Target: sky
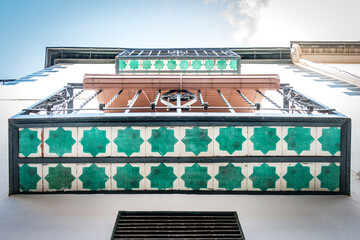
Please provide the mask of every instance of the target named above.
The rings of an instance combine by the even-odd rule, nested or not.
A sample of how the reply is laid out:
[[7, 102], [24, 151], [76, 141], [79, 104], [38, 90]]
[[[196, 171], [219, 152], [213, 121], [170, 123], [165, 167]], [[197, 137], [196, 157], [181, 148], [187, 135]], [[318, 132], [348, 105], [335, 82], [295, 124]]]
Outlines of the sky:
[[360, 41], [360, 0], [354, 0], [191, 0], [63, 0], [59, 1], [51, 0], [0, 0], [0, 79], [17, 78], [33, 73], [44, 68], [46, 47], [58, 47], [62, 46], [77, 47], [127, 47], [131, 48], [174, 47], [290, 47], [290, 40], [311, 40], [316, 41], [327, 40], [350, 41]]

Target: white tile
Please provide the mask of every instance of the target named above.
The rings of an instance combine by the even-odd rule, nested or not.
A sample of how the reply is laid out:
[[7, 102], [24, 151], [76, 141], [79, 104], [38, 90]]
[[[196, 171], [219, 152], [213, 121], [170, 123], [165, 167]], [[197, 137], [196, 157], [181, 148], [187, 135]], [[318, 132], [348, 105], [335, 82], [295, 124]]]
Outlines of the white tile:
[[[81, 157], [102, 157], [111, 156], [111, 127], [96, 127], [92, 130], [94, 128], [92, 127], [79, 127], [78, 130], [78, 137], [79, 141], [78, 146], [78, 156]], [[85, 143], [89, 144], [90, 141], [90, 144], [88, 148], [89, 149], [84, 149], [83, 145], [84, 133], [86, 131], [91, 131], [91, 130], [101, 133], [97, 131], [105, 131], [105, 135], [108, 140], [108, 142], [105, 146], [101, 143], [97, 144], [96, 140], [91, 141], [91, 139]]]
[[[62, 142], [57, 143], [61, 146], [56, 146], [56, 145], [50, 148], [49, 144], [48, 144], [51, 139], [52, 141], [51, 137], [49, 140], [50, 130], [54, 135], [54, 132], [58, 130], [60, 128], [44, 128], [44, 157], [77, 157], [78, 144], [77, 133], [77, 128], [75, 127], [62, 127], [67, 133], [68, 135], [68, 131], [71, 131], [71, 136], [74, 141], [75, 141], [73, 145], [69, 144], [66, 149], [62, 148], [61, 143]], [[72, 141], [69, 137], [68, 141]], [[61, 140], [63, 139], [62, 137]]]
[[232, 165], [238, 169], [240, 167], [241, 169], [241, 173], [244, 177], [245, 178], [241, 181], [241, 185], [236, 185], [236, 187], [232, 189], [229, 189], [225, 188], [223, 184], [220, 185], [220, 183], [218, 179], [217, 178], [218, 173], [219, 175], [220, 167], [225, 167], [229, 165], [229, 163], [214, 163], [214, 180], [213, 178], [214, 183], [213, 186], [214, 190], [220, 190], [227, 191], [225, 190], [234, 191], [246, 191], [247, 189], [247, 178], [248, 174], [247, 173], [247, 164], [243, 163], [231, 163]]
[[[36, 187], [37, 188], [33, 189], [33, 184], [29, 184], [28, 182], [23, 182], [21, 178], [20, 168], [26, 164], [19, 164], [19, 184], [20, 192], [42, 192], [43, 190], [43, 171], [42, 164], [27, 164], [29, 168], [35, 168], [36, 168], [37, 172], [37, 174], [40, 178], [40, 180], [36, 182]], [[34, 169], [30, 169], [32, 170]]]
[[[328, 163], [323, 162], [321, 163], [316, 163], [316, 170], [315, 187], [315, 191], [328, 191], [339, 192], [340, 189], [339, 188], [329, 189], [329, 186], [326, 184], [325, 183], [321, 184], [321, 182], [318, 178], [322, 171], [322, 167], [326, 167], [330, 166], [331, 163], [327, 162]], [[339, 179], [331, 179], [333, 180], [331, 181], [335, 181], [339, 180], [338, 181], [340, 187], [340, 168], [339, 170]], [[340, 163], [332, 163], [334, 164], [339, 167], [340, 167]], [[331, 186], [330, 188], [332, 188]]]
[[[213, 147], [214, 143], [213, 132], [213, 127], [180, 127], [180, 156], [196, 157], [197, 156], [214, 156]], [[209, 140], [209, 141], [208, 145], [205, 141], [199, 141], [201, 142], [205, 142], [202, 146], [201, 146], [197, 144], [198, 138], [188, 138], [190, 137], [185, 138], [187, 129], [188, 130], [192, 130], [195, 129], [195, 131], [200, 129], [202, 131], [206, 132], [207, 129], [207, 133], [208, 139], [206, 136], [205, 139]], [[187, 148], [183, 141], [190, 141], [190, 143], [188, 147]]]
[[[248, 177], [247, 190], [250, 191], [280, 191], [281, 189], [282, 165], [281, 163], [270, 163], [266, 162], [268, 163], [249, 163], [247, 164], [248, 168]], [[255, 182], [254, 181], [250, 179], [252, 174], [254, 173], [254, 168], [260, 167], [264, 164], [267, 164], [268, 167], [266, 167], [269, 171], [271, 174], [276, 173], [279, 178], [275, 181], [275, 185], [273, 180], [272, 182], [271, 180], [271, 184], [263, 185], [264, 181], [268, 182], [266, 177], [260, 175], [259, 177], [259, 181]], [[272, 169], [268, 169], [269, 166]], [[260, 185], [257, 184], [260, 183]]]
[[[249, 146], [249, 156], [280, 156], [282, 153], [281, 149], [282, 141], [281, 142], [282, 134], [281, 132], [282, 128], [280, 127], [274, 127], [270, 126], [269, 128], [271, 129], [275, 129], [276, 131], [276, 135], [278, 136], [279, 140], [276, 144], [267, 144], [269, 143], [267, 139], [264, 140], [264, 143], [257, 143], [255, 147], [255, 143], [251, 140], [254, 135], [255, 128], [256, 129], [263, 128], [260, 126], [256, 126], [258, 127], [248, 127]], [[273, 149], [275, 150], [270, 150]]]
[[[43, 141], [42, 143], [43, 135], [43, 128], [19, 128], [19, 152], [18, 156], [21, 158], [27, 157], [31, 158], [34, 157], [42, 157], [42, 147]], [[34, 140], [30, 141], [32, 142], [28, 144], [21, 144], [20, 137], [21, 133], [23, 130], [27, 131], [36, 131], [36, 135], [39, 141], [40, 141], [37, 147], [36, 148], [36, 153], [35, 151], [35, 147], [33, 150], [32, 145]], [[30, 133], [33, 134], [32, 132]], [[20, 152], [21, 150], [21, 154]]]
[[[85, 164], [77, 164], [77, 177], [76, 175], [78, 190], [81, 191], [94, 191], [107, 190], [111, 190], [111, 168], [110, 163], [99, 164], [97, 163], [92, 166], [94, 164], [92, 164], [89, 163]], [[89, 169], [92, 174], [93, 173], [92, 169], [88, 168], [90, 167], [94, 168], [96, 173], [95, 176], [89, 174], [85, 174], [83, 177], [81, 176], [85, 173], [83, 172], [89, 173]], [[98, 183], [100, 178], [102, 181], [99, 182], [102, 184], [97, 184], [97, 181]], [[82, 181], [83, 179], [84, 177], [86, 181]], [[105, 185], [103, 184], [105, 181]], [[99, 168], [101, 169], [96, 169]]]
[[[214, 172], [214, 164], [212, 163], [180, 163], [179, 166], [179, 175], [181, 180], [180, 180], [179, 184], [180, 190], [213, 190], [214, 186], [214, 180], [213, 182]], [[205, 169], [210, 177], [210, 179], [206, 182], [201, 181], [201, 178], [199, 179], [196, 174], [190, 174], [189, 176], [189, 171], [190, 169], [196, 167], [200, 167], [201, 169]], [[184, 178], [188, 179], [186, 184], [183, 178]], [[198, 188], [199, 186], [199, 189], [195, 189]], [[206, 188], [205, 186], [206, 183]]]
[[[293, 135], [294, 128], [297, 128], [294, 126], [292, 127], [282, 127], [282, 155], [285, 156], [315, 156], [316, 154], [316, 146], [317, 140], [316, 142], [317, 136], [316, 138], [317, 132], [316, 127], [304, 127], [304, 129], [310, 129], [305, 131], [310, 131], [311, 138], [307, 135], [305, 136], [309, 138], [309, 139], [313, 138], [313, 140], [310, 144], [310, 146], [305, 144], [304, 148], [309, 146], [310, 147], [308, 150], [304, 150], [301, 148], [297, 148], [295, 144], [295, 146], [289, 146], [287, 142], [286, 143], [285, 138], [290, 138], [287, 140], [291, 142], [291, 137], [295, 135]], [[291, 130], [289, 137], [287, 137], [289, 129]], [[299, 137], [297, 136], [295, 136], [295, 137]]]
[[[317, 130], [317, 155], [320, 156], [341, 156], [341, 152], [339, 151], [334, 152], [336, 153], [330, 153], [329, 149], [323, 146], [319, 140], [322, 136], [323, 132], [323, 130], [327, 130], [331, 128], [329, 127], [318, 127]], [[338, 144], [340, 144], [341, 143], [340, 138]], [[339, 128], [335, 128], [339, 130], [341, 129]], [[341, 130], [340, 132], [340, 137], [341, 135]], [[335, 141], [334, 144], [336, 144]], [[333, 147], [335, 146], [330, 146]]]
[[[145, 166], [145, 175], [146, 177], [145, 182], [145, 186], [146, 190], [178, 190], [179, 188], [179, 184], [180, 180], [179, 175], [179, 164], [177, 163], [146, 163]], [[153, 177], [160, 173], [155, 169], [159, 167], [161, 167], [173, 173], [174, 175], [171, 174], [167, 176], [169, 176], [173, 177], [172, 188], [171, 185], [171, 180], [170, 182], [164, 185], [158, 185], [153, 179]], [[151, 182], [149, 178], [151, 178]], [[175, 178], [176, 175], [176, 180]]]
[[[139, 187], [133, 187], [130, 185], [132, 187], [131, 190], [141, 190], [145, 190], [145, 177], [146, 179], [145, 172], [145, 164], [143, 163], [121, 163], [117, 164], [111, 164], [111, 179], [110, 177], [111, 185], [111, 190], [129, 190], [131, 189], [125, 189], [125, 186], [122, 184], [130, 184], [127, 182], [125, 182], [127, 180], [131, 181], [131, 180], [127, 174], [123, 177], [124, 179], [124, 183], [120, 183], [120, 187], [118, 187], [118, 183], [114, 178], [115, 174], [116, 175], [121, 173], [118, 173], [118, 168], [122, 168], [129, 165], [134, 168], [138, 168], [139, 172], [139, 174], [143, 177], [140, 181], [140, 177], [139, 180]], [[139, 176], [136, 176], [137, 181]]]
[[[240, 128], [242, 130], [242, 134], [245, 139], [246, 140], [242, 143], [241, 150], [233, 150], [231, 145], [230, 144], [234, 144], [234, 149], [238, 149], [239, 147], [235, 144], [240, 144], [238, 140], [239, 136], [235, 136], [235, 137], [232, 143], [229, 143], [229, 147], [225, 146], [223, 146], [220, 150], [220, 145], [218, 141], [221, 141], [220, 130], [221, 129], [228, 128], [225, 126], [221, 126], [223, 127], [214, 127], [214, 155], [217, 156], [244, 156], [248, 155], [248, 128], [246, 127], [235, 127], [233, 128], [238, 129]], [[216, 138], [220, 137], [218, 140]]]
[[[112, 139], [111, 143], [112, 147], [112, 156], [121, 157], [142, 157], [146, 155], [146, 132], [145, 127], [112, 127]], [[128, 142], [123, 145], [118, 146], [116, 143], [119, 135], [119, 130], [122, 137], [123, 136], [128, 136]], [[130, 134], [130, 131], [134, 131], [134, 138], [132, 138], [133, 134]]]
[[[180, 129], [179, 127], [146, 127], [146, 156], [159, 157], [175, 157], [180, 155], [180, 153], [179, 149], [181, 140], [180, 137]], [[158, 135], [166, 129], [168, 132], [169, 136], [175, 136], [170, 139], [173, 139], [173, 142], [169, 143], [166, 137], [165, 135], [163, 139], [164, 140], [159, 139], [157, 142], [155, 138], [153, 138], [153, 133]], [[149, 140], [155, 142], [152, 144], [150, 144]], [[159, 145], [164, 145], [160, 148], [159, 149]], [[177, 141], [176, 143], [174, 142]], [[158, 143], [160, 144], [155, 144]]]
[[[284, 179], [285, 175], [286, 177], [289, 169], [290, 171], [292, 166], [293, 167], [298, 164], [298, 163], [282, 163], [282, 172], [283, 176], [281, 179], [281, 191], [296, 191], [294, 187], [291, 182], [288, 182]], [[315, 163], [300, 163], [304, 168], [305, 166], [313, 178], [312, 177], [311, 181], [309, 176], [309, 183], [308, 188], [301, 188], [300, 192], [301, 191], [314, 191], [315, 189], [315, 177], [316, 179], [315, 170], [316, 168]], [[298, 177], [303, 179], [305, 177], [301, 174], [297, 174]], [[308, 176], [310, 175], [305, 175]], [[290, 170], [289, 168], [290, 166]]]
[[[76, 169], [76, 164], [61, 164], [64, 167], [69, 169], [66, 170], [70, 170], [72, 175], [74, 178], [74, 180], [70, 183], [71, 185], [69, 189], [66, 185], [62, 189], [58, 189], [54, 188], [54, 183], [53, 181], [51, 185], [47, 178], [51, 177], [50, 176], [48, 177], [49, 171], [50, 169], [48, 168], [54, 168], [58, 166], [59, 164], [45, 164], [43, 165], [43, 169], [44, 181], [43, 179], [44, 187], [44, 192], [53, 191], [77, 191], [77, 182], [76, 178], [77, 174], [76, 172], [77, 168]], [[60, 184], [55, 182], [56, 186], [58, 184]], [[62, 182], [63, 184], [65, 183], [63, 182]]]

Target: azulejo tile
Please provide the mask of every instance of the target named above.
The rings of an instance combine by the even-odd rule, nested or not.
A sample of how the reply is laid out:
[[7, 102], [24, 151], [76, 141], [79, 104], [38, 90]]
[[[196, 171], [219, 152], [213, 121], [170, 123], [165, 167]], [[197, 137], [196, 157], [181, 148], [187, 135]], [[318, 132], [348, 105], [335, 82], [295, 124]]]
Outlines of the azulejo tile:
[[43, 177], [42, 164], [20, 164], [19, 167], [19, 186], [20, 192], [39, 192], [43, 191]]
[[340, 156], [341, 154], [341, 128], [335, 127], [318, 127], [317, 130], [317, 155], [320, 156]]
[[100, 157], [111, 156], [111, 127], [78, 127], [78, 137], [79, 141], [78, 146], [78, 157]]
[[110, 180], [111, 182], [111, 190], [145, 190], [145, 164], [143, 163], [122, 163], [120, 164], [111, 164], [111, 176]]
[[247, 127], [242, 127], [225, 126], [221, 127], [214, 127], [214, 156], [244, 156], [248, 155], [248, 140]]
[[179, 173], [180, 179], [179, 186], [181, 190], [213, 190], [214, 164], [212, 163], [179, 163]]
[[111, 168], [110, 163], [98, 164], [92, 163], [94, 164], [77, 164], [77, 178], [76, 176], [78, 189], [80, 191], [94, 191], [107, 190], [111, 190], [111, 179], [110, 181], [111, 173]]
[[146, 146], [145, 142], [146, 136], [146, 132], [145, 127], [112, 127], [112, 142], [111, 140], [112, 148], [112, 156], [131, 157], [139, 157], [145, 156], [146, 152]]
[[179, 188], [179, 164], [177, 163], [146, 163], [145, 166], [145, 174], [146, 178], [145, 181], [145, 186], [146, 190], [178, 190]]
[[246, 191], [247, 187], [247, 176], [248, 178], [247, 169], [247, 165], [244, 163], [214, 163], [214, 179], [213, 188], [214, 190], [237, 191]]
[[77, 152], [78, 148], [77, 143], [77, 128], [73, 127], [59, 127], [57, 128], [44, 128], [44, 157], [77, 157]]
[[316, 127], [282, 127], [282, 139], [283, 137], [282, 146], [282, 151], [284, 156], [316, 156], [316, 143], [317, 143], [316, 139], [317, 131]]
[[325, 191], [338, 192], [340, 188], [340, 163], [316, 163], [316, 169], [315, 190], [318, 191]]
[[316, 168], [315, 163], [303, 163], [297, 162], [299, 163], [282, 163], [282, 170], [283, 178], [281, 178], [281, 191], [315, 191], [315, 176], [316, 178], [315, 170]]
[[282, 154], [281, 147], [281, 140], [282, 132], [281, 134], [282, 127], [276, 127], [261, 126], [257, 127], [248, 127], [249, 147], [249, 156], [279, 156]]
[[248, 163], [248, 174], [249, 178], [247, 186], [249, 191], [281, 191], [281, 182], [280, 178], [282, 177], [282, 163]]
[[213, 127], [180, 127], [180, 156], [214, 156], [213, 149]]
[[147, 139], [146, 144], [146, 156], [166, 157], [171, 156], [179, 156], [180, 136], [179, 127], [146, 127], [146, 135]]
[[19, 157], [23, 158], [24, 157], [41, 157], [42, 155], [42, 139], [43, 129], [41, 128], [20, 128], [19, 131]]
[[58, 163], [60, 164], [45, 164], [43, 165], [44, 185], [44, 190], [45, 192], [50, 191], [77, 191], [76, 170], [76, 164], [62, 164]]

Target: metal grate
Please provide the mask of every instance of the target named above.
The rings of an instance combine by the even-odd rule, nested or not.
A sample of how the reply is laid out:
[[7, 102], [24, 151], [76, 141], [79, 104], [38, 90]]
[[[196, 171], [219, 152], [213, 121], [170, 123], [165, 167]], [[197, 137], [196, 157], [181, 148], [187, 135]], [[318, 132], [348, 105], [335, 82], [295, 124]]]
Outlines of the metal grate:
[[119, 211], [114, 227], [111, 239], [245, 239], [237, 216], [236, 212], [127, 212]]

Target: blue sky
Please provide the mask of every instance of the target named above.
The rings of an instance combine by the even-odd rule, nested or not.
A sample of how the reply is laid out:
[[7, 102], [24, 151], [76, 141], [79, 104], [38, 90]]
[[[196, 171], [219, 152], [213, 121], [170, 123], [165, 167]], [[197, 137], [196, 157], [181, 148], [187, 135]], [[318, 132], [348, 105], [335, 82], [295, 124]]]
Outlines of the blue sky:
[[[353, 15], [358, 15], [359, 0], [304, 0], [296, 7], [294, 0], [144, 0], [63, 0], [59, 1], [51, 0], [0, 0], [0, 31], [2, 35], [0, 39], [0, 78], [17, 78], [39, 70], [43, 68], [45, 59], [45, 47], [56, 46], [115, 47], [204, 47], [253, 46], [289, 46], [289, 40], [360, 40], [359, 28], [340, 30], [344, 23], [351, 22], [360, 22], [358, 16], [351, 19], [351, 11], [355, 11]], [[338, 26], [333, 22], [334, 17], [333, 12], [342, 11], [342, 7], [347, 10], [346, 14], [337, 17]], [[305, 13], [306, 19], [299, 19]], [[338, 35], [333, 33], [337, 31]]]

